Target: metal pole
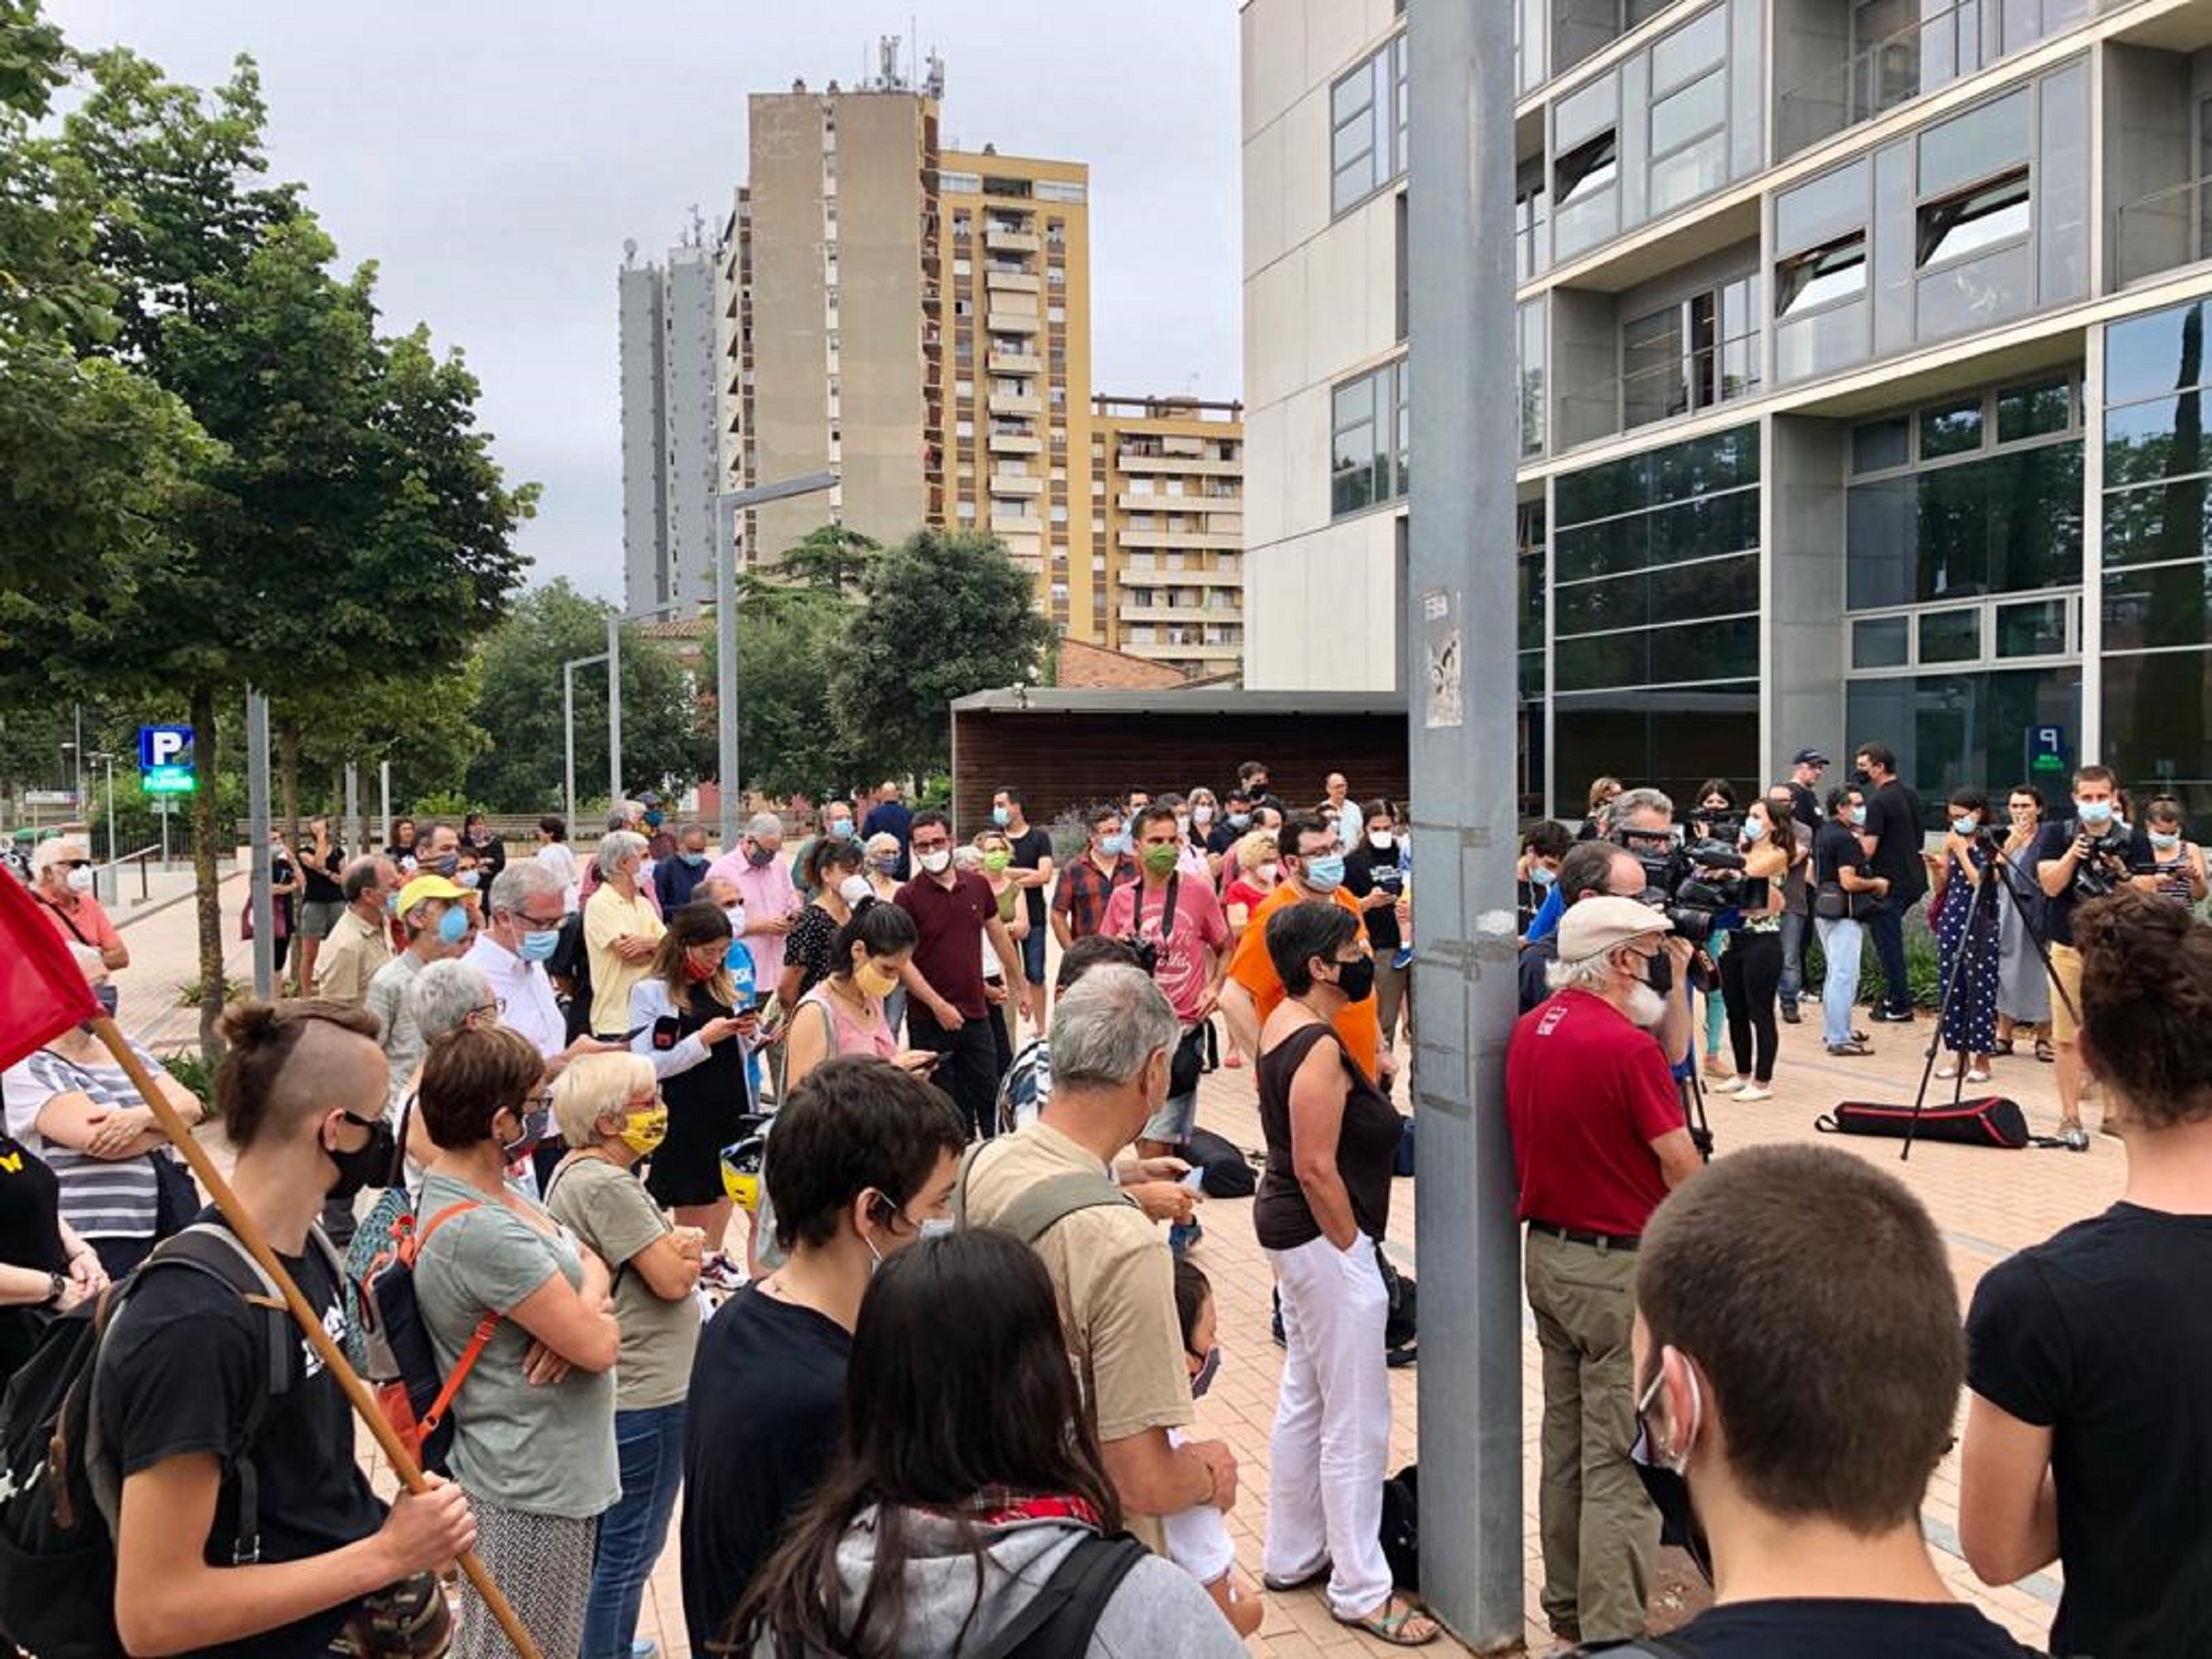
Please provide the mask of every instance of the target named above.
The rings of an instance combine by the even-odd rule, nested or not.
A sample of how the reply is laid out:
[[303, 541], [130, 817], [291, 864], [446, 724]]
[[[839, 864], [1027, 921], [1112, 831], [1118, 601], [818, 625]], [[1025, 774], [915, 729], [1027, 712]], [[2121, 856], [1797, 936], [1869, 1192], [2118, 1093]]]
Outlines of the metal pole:
[[1423, 1123], [1419, 1173], [1418, 1248], [1424, 1291], [1423, 1367], [1431, 1385], [1419, 1391], [1424, 1600], [1476, 1651], [1518, 1649], [1524, 1632], [1521, 1292], [1514, 1176], [1503, 1098], [1504, 1046], [1516, 1013], [1516, 918], [1512, 907], [1516, 753], [1515, 673], [1517, 605], [1513, 529], [1518, 399], [1496, 394], [1516, 378], [1511, 225], [1515, 158], [1510, 32], [1466, 0], [1413, 0], [1410, 6], [1411, 345], [1413, 453], [1429, 458], [1413, 474], [1405, 645], [1418, 899], [1414, 1087]]
[[342, 844], [351, 850], [352, 856], [359, 856], [364, 849], [358, 837], [360, 833], [357, 766], [349, 759], [344, 766], [344, 819], [339, 839]]
[[618, 613], [609, 617], [606, 623], [608, 688], [609, 766], [610, 775], [610, 811], [624, 799], [622, 752], [620, 664], [620, 629], [622, 618]]
[[109, 902], [120, 906], [119, 871], [116, 836], [113, 779], [113, 754], [103, 754], [106, 800], [107, 856], [109, 869]]
[[170, 840], [170, 797], [165, 793], [157, 798], [159, 802], [161, 826], [161, 862], [165, 875], [168, 872], [171, 860]]
[[274, 996], [274, 908], [269, 845], [270, 800], [268, 708], [266, 696], [249, 687], [246, 704], [250, 855], [250, 902], [253, 928], [253, 973], [256, 996], [265, 1001]]
[[[386, 760], [380, 763], [380, 775], [382, 834], [389, 835], [392, 819], [390, 761]], [[368, 839], [372, 841], [375, 838], [371, 836]]]
[[563, 666], [564, 744], [564, 811], [571, 835], [577, 830], [575, 766], [574, 709], [573, 674], [574, 665], [568, 662]]

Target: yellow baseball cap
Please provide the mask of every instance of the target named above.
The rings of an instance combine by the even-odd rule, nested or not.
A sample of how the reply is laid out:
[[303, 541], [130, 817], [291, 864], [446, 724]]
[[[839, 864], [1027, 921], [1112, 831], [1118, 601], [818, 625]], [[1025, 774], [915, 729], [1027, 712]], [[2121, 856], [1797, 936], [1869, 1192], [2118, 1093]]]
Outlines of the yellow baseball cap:
[[465, 897], [466, 890], [445, 877], [433, 873], [414, 877], [402, 889], [398, 897], [397, 914], [404, 918], [417, 906], [427, 900], [459, 900]]

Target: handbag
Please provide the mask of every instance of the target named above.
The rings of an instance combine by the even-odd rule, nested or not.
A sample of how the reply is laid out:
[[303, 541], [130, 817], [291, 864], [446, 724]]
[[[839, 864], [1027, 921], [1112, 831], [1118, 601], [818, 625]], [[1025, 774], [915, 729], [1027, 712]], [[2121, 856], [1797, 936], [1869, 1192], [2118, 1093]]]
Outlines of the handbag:
[[167, 1239], [183, 1231], [196, 1218], [205, 1203], [188, 1165], [165, 1147], [146, 1153], [155, 1172], [156, 1192], [155, 1238]]
[[1828, 880], [1817, 883], [1813, 897], [1812, 910], [1816, 919], [1832, 921], [1850, 919], [1850, 895], [1836, 881]]
[[2030, 1146], [2055, 1146], [2062, 1144], [2057, 1138], [2033, 1136], [2020, 1105], [2009, 1097], [1993, 1096], [1924, 1107], [1917, 1113], [1911, 1104], [1845, 1101], [1814, 1121], [1820, 1132], [1903, 1139], [1909, 1132], [1917, 1140], [2016, 1150]]
[[1203, 1067], [1206, 1024], [1201, 1023], [1185, 1030], [1171, 1057], [1168, 1097], [1178, 1099], [1193, 1092], [1198, 1087]]

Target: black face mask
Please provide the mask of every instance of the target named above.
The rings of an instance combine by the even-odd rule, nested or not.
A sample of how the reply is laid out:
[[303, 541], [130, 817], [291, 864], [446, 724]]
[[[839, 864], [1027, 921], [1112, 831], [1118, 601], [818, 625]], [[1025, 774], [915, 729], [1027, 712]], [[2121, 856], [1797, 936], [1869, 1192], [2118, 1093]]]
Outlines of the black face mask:
[[1651, 990], [1663, 997], [1670, 994], [1674, 985], [1672, 957], [1663, 946], [1659, 952], [1646, 961], [1645, 982]]
[[1662, 1542], [1685, 1549], [1709, 1584], [1714, 1580], [1709, 1539], [1695, 1511], [1686, 1476], [1658, 1462], [1654, 1455], [1650, 1423], [1640, 1404], [1636, 1416], [1637, 1437], [1630, 1450], [1631, 1463], [1662, 1522]]
[[397, 1143], [390, 1121], [380, 1120], [371, 1123], [346, 1113], [346, 1122], [369, 1130], [369, 1139], [360, 1148], [352, 1152], [325, 1148], [325, 1154], [337, 1168], [337, 1178], [327, 1190], [328, 1197], [341, 1201], [349, 1200], [365, 1186], [384, 1187], [390, 1183], [395, 1163]]
[[1371, 957], [1363, 956], [1353, 962], [1338, 962], [1337, 988], [1350, 1003], [1359, 1003], [1368, 999], [1373, 993], [1376, 974], [1376, 963]]
[[1873, 781], [1871, 775], [1865, 769], [1856, 769], [1851, 773], [1850, 781], [1854, 787], [1863, 788], [1869, 787]]

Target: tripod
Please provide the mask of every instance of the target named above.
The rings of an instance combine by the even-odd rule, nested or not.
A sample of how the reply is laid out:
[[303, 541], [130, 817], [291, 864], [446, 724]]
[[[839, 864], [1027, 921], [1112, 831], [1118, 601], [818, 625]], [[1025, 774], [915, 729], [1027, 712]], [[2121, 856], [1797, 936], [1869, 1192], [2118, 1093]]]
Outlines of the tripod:
[[[2078, 1010], [2053, 969], [2047, 943], [2014, 884], [2020, 878], [1993, 825], [1978, 828], [1973, 840], [1988, 854], [1989, 863], [1981, 880], [1974, 884], [1960, 945], [1943, 976], [1939, 996], [1936, 1036], [1928, 1048], [1899, 1158], [1908, 1159], [1925, 1104], [1937, 1054], [1942, 1048], [1942, 1030], [1958, 989], [1960, 971], [1979, 942], [1988, 939], [1999, 924], [1999, 893], [2013, 904], [2015, 915], [2035, 951], [2054, 994], [2063, 1001], [2070, 1017], [2078, 1018]], [[1954, 1080], [1953, 1105], [1962, 1102], [1966, 1066], [1961, 1064]]]

